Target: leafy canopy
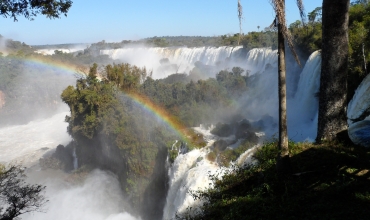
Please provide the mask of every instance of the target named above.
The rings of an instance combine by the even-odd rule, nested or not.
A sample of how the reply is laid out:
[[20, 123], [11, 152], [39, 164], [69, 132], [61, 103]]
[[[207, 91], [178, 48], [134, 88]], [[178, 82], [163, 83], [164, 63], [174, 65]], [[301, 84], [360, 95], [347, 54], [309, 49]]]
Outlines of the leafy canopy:
[[63, 14], [67, 17], [67, 13], [73, 2], [70, 0], [0, 0], [0, 14], [6, 18], [8, 17], [13, 18], [16, 22], [18, 16], [23, 16], [29, 20], [33, 20], [36, 15], [39, 14], [46, 15], [47, 18], [60, 18], [60, 15]]

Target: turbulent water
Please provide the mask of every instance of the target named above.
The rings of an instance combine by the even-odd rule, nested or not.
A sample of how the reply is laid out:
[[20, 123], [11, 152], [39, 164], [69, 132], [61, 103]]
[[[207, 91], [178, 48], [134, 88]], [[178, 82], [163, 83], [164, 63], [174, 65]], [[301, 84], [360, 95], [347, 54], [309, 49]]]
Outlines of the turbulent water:
[[[194, 200], [188, 190], [200, 190], [209, 188], [212, 183], [209, 175], [217, 175], [222, 176], [226, 171], [230, 171], [230, 168], [226, 167], [220, 167], [215, 162], [211, 162], [205, 159], [208, 152], [209, 152], [209, 148], [205, 147], [205, 148], [193, 150], [185, 154], [179, 154], [175, 161], [169, 170], [169, 189], [164, 210], [164, 214], [163, 219], [171, 219], [175, 217], [176, 213], [181, 213], [186, 212], [188, 207], [201, 204], [200, 200]], [[207, 142], [207, 146], [212, 146], [215, 140], [220, 138], [210, 133], [210, 128], [206, 128], [201, 126], [193, 129], [202, 134]], [[240, 165], [245, 163], [252, 164], [254, 162], [251, 156], [254, 149], [254, 147], [240, 156], [236, 163]], [[198, 210], [192, 210], [192, 212], [196, 212]]]
[[32, 121], [27, 124], [7, 127], [0, 129], [0, 163], [21, 162], [27, 165], [32, 165], [39, 160], [40, 157], [49, 150], [54, 148], [59, 144], [67, 144], [71, 139], [66, 131], [68, 125], [63, 121], [68, 112], [63, 112], [57, 114], [50, 118], [41, 120]]
[[[230, 68], [234, 66], [239, 66], [248, 71], [250, 75], [258, 75], [260, 80], [256, 84], [257, 91], [251, 91], [240, 100], [240, 104], [245, 110], [245, 118], [254, 121], [270, 116], [270, 123], [265, 132], [267, 137], [273, 136], [277, 131], [277, 62], [277, 51], [268, 48], [254, 49], [247, 53], [240, 47], [202, 47], [200, 48], [129, 48], [101, 51], [102, 54], [107, 54], [113, 58], [152, 69], [155, 78], [161, 78], [173, 73], [173, 69], [163, 68], [160, 59], [168, 58], [171, 64], [175, 66], [176, 72], [183, 72], [188, 73], [199, 62], [209, 67], [211, 73], [204, 73], [208, 76], [216, 74], [218, 69]], [[72, 184], [64, 174], [57, 172], [41, 171], [36, 168], [30, 171], [30, 181], [36, 182], [47, 185], [46, 194], [49, 200], [46, 213], [29, 214], [23, 219], [136, 219], [124, 210], [124, 200], [116, 177], [112, 174], [97, 170], [91, 173], [81, 184]], [[50, 118], [31, 122], [27, 124], [3, 128], [0, 131], [0, 162], [22, 161], [28, 164], [34, 164], [44, 153], [60, 144], [66, 144], [70, 139], [66, 132], [67, 124], [63, 122], [66, 113], [60, 113]], [[294, 140], [312, 140], [316, 137], [317, 111], [317, 105], [316, 93], [318, 92], [321, 57], [319, 52], [315, 52], [308, 60], [303, 70], [295, 67], [287, 76], [288, 98], [289, 137]], [[174, 218], [176, 212], [185, 211], [187, 207], [195, 202], [188, 193], [188, 189], [195, 190], [210, 187], [209, 173], [224, 172], [230, 168], [219, 169], [218, 165], [204, 158], [209, 149], [205, 148], [179, 155], [168, 171], [169, 177], [169, 188], [164, 211], [164, 219]], [[209, 133], [209, 129], [199, 127], [195, 129], [204, 135], [209, 145], [217, 138]], [[250, 156], [252, 151], [248, 151], [239, 158], [237, 163], [253, 162]]]
[[307, 140], [314, 140], [316, 136], [317, 129], [318, 111], [318, 99], [317, 95], [319, 91], [320, 85], [321, 61], [321, 55], [319, 51], [315, 51], [309, 58], [307, 62], [300, 75], [300, 79], [297, 87], [297, 91], [292, 99], [288, 100], [288, 123], [289, 127], [288, 130], [290, 139], [298, 141]]
[[47, 186], [45, 196], [49, 201], [43, 209], [44, 212], [26, 214], [21, 216], [25, 220], [36, 220], [48, 219], [63, 220], [67, 219], [74, 220], [88, 219], [95, 220], [135, 220], [135, 218], [123, 210], [124, 204], [124, 199], [116, 176], [112, 174], [98, 170], [93, 171], [83, 181], [76, 183], [73, 179], [63, 172], [54, 170], [41, 170], [37, 164], [38, 160], [45, 154], [49, 154], [55, 149], [58, 144], [67, 144], [71, 139], [67, 132], [67, 124], [64, 119], [68, 112], [65, 112], [56, 114], [52, 117], [40, 120], [32, 121], [29, 124], [7, 127], [0, 129], [0, 163], [22, 163], [24, 166], [31, 167], [27, 172], [28, 182], [41, 184]]

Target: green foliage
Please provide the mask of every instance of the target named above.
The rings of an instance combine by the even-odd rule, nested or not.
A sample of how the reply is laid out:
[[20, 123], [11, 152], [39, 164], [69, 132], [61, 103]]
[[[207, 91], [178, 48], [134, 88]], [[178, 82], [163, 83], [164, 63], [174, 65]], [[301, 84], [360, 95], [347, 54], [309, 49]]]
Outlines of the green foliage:
[[237, 148], [233, 149], [228, 149], [228, 148], [223, 151], [219, 152], [216, 151], [218, 159], [219, 164], [226, 167], [230, 167], [229, 166], [232, 161], [236, 161], [242, 153], [243, 153], [247, 150], [252, 148], [255, 145], [246, 140], [244, 140]]
[[[176, 135], [160, 122], [153, 117], [148, 117], [145, 109], [138, 105], [130, 98], [126, 94], [140, 91], [141, 81], [145, 79], [146, 74], [146, 70], [127, 64], [110, 65], [106, 66], [103, 73], [98, 73], [98, 65], [94, 64], [90, 69], [86, 77], [78, 79], [75, 87], [69, 86], [64, 90], [61, 96], [62, 100], [70, 107], [71, 115], [66, 117], [68, 124], [68, 132], [79, 145], [79, 148], [86, 149], [85, 154], [94, 153], [95, 144], [98, 146], [102, 144], [112, 146], [117, 149], [119, 153], [118, 158], [123, 161], [126, 167], [124, 168], [125, 178], [121, 180], [122, 185], [129, 197], [130, 196], [132, 204], [139, 204], [141, 200], [140, 197], [144, 192], [154, 171], [159, 151], [166, 147], [166, 142], [177, 139]], [[103, 80], [98, 80], [97, 75], [103, 76]], [[88, 154], [83, 157], [89, 158]]]
[[[370, 27], [370, 3], [367, 1], [359, 1], [351, 3], [349, 14], [349, 64], [348, 87], [348, 100], [351, 99], [357, 87], [369, 71], [365, 71], [365, 63], [368, 67], [370, 56], [370, 37], [369, 33]], [[318, 7], [308, 14], [309, 21], [304, 27], [300, 21], [293, 22], [289, 27], [296, 45], [302, 53], [304, 60], [314, 51], [321, 49], [322, 39], [321, 11], [321, 7]]]
[[0, 164], [0, 201], [1, 205], [0, 210], [0, 219], [5, 220], [18, 219], [20, 215], [28, 212], [41, 211], [44, 204], [48, 201], [43, 194], [43, 192], [46, 187], [38, 184], [29, 184], [25, 181], [26, 179], [25, 168], [17, 165], [11, 165], [5, 166], [2, 164]]
[[105, 74], [107, 81], [112, 83], [116, 86], [123, 91], [128, 92], [133, 91], [137, 91], [141, 83], [145, 80], [147, 76], [147, 72], [145, 68], [140, 68], [136, 66], [130, 66], [132, 65], [125, 63], [127, 64], [116, 64], [112, 66], [110, 64], [105, 67]]
[[245, 49], [249, 50], [255, 48], [267, 47], [271, 47], [273, 49], [277, 49], [277, 32], [269, 30], [265, 30], [267, 31], [255, 32], [250, 32], [242, 38], [242, 44]]
[[349, 60], [349, 78], [348, 82], [349, 98], [353, 96], [355, 90], [359, 84], [367, 74], [369, 70], [365, 71], [365, 63], [368, 67], [370, 56], [370, 46], [369, 42], [370, 38], [369, 32], [370, 28], [370, 18], [369, 14], [370, 10], [370, 5], [367, 1], [367, 3], [356, 4], [351, 6], [349, 12], [350, 16], [349, 25], [349, 51], [350, 55]]
[[151, 39], [149, 39], [145, 42], [149, 45], [159, 47], [165, 47], [169, 46], [169, 43], [167, 42], [165, 38], [159, 38], [155, 37]]
[[177, 219], [244, 219], [246, 215], [250, 219], [314, 219], [318, 218], [329, 219], [366, 219], [370, 212], [367, 208], [370, 201], [368, 185], [370, 181], [370, 154], [368, 149], [336, 142], [327, 142], [321, 145], [315, 145], [308, 143], [289, 143], [291, 154], [291, 161], [293, 169], [293, 175], [277, 176], [275, 168], [277, 151], [277, 142], [271, 142], [258, 149], [254, 156], [258, 160], [258, 164], [235, 168], [222, 177], [218, 174], [210, 175], [213, 188], [203, 191], [190, 191], [193, 197], [205, 201], [198, 210], [194, 207], [189, 207], [186, 213], [178, 213]]
[[57, 0], [47, 1], [25, 0], [16, 1], [14, 0], [5, 0], [0, 2], [0, 15], [12, 18], [16, 21], [18, 16], [23, 16], [28, 19], [32, 20], [38, 14], [44, 15], [48, 18], [59, 18], [62, 13], [67, 17], [67, 13], [73, 2], [69, 0]]

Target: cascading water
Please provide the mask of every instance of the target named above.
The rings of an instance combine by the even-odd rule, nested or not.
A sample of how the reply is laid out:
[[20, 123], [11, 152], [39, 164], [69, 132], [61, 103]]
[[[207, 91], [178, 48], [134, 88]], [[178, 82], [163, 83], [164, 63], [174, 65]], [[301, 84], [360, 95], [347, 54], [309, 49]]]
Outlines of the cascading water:
[[[209, 47], [189, 48], [185, 47], [175, 48], [168, 48], [156, 47], [152, 48], [144, 47], [132, 47], [110, 50], [101, 50], [100, 54], [108, 55], [109, 57], [138, 66], [144, 66], [153, 71], [153, 78], [162, 78], [174, 73], [189, 73], [197, 62], [213, 67], [213, 78], [219, 70], [230, 68], [237, 66], [244, 68], [246, 70], [250, 70], [252, 74], [258, 72], [264, 71], [266, 64], [277, 65], [276, 52], [268, 48], [260, 48], [251, 50], [247, 53], [241, 46], [237, 47]], [[167, 57], [172, 65], [173, 64], [178, 68], [161, 68], [160, 60]]]
[[[191, 206], [196, 208], [191, 210], [190, 214], [197, 211], [196, 209], [197, 205], [200, 205], [203, 201], [195, 200], [189, 192], [189, 190], [201, 190], [209, 188], [213, 184], [209, 175], [215, 175], [222, 177], [227, 171], [231, 171], [231, 168], [227, 167], [220, 167], [217, 163], [207, 160], [206, 156], [209, 152], [212, 145], [219, 137], [210, 133], [210, 129], [214, 127], [205, 128], [202, 126], [194, 128], [195, 131], [202, 134], [207, 143], [205, 148], [193, 150], [185, 154], [179, 154], [175, 161], [169, 169], [169, 189], [164, 210], [164, 214], [163, 219], [173, 219], [178, 212], [180, 214], [187, 211], [187, 208]], [[237, 159], [236, 163], [240, 165], [247, 164], [251, 164], [255, 162], [251, 156], [257, 146], [248, 150]]]
[[[221, 177], [229, 168], [221, 168], [213, 164], [204, 158], [207, 152], [207, 148], [200, 150], [195, 150], [183, 155], [179, 155], [172, 166], [169, 171], [170, 181], [170, 185], [164, 212], [164, 219], [170, 219], [174, 217], [177, 212], [180, 213], [185, 211], [187, 207], [196, 205], [196, 203], [187, 191], [208, 188], [211, 182], [208, 177], [210, 173], [214, 174], [218, 172]], [[316, 135], [318, 103], [316, 97], [319, 87], [319, 79], [321, 67], [321, 56], [319, 52], [315, 52], [309, 58], [300, 76], [298, 87], [296, 94], [288, 101], [289, 105], [289, 130], [293, 135], [295, 140], [313, 140]], [[251, 74], [260, 74], [260, 78], [257, 82], [256, 86], [257, 90], [243, 98], [247, 115], [251, 120], [256, 120], [267, 114], [274, 117], [274, 121], [277, 121], [277, 57], [276, 52], [269, 49], [255, 49], [248, 52], [245, 66], [251, 70]], [[195, 128], [195, 130], [203, 135], [210, 147], [217, 137], [209, 133], [209, 129], [202, 127]], [[254, 163], [251, 156], [255, 148], [252, 148], [240, 156], [236, 162], [237, 164], [250, 163]], [[277, 127], [268, 129], [267, 134], [270, 135], [277, 131]], [[287, 84], [294, 84], [293, 79]]]
[[317, 95], [319, 91], [320, 85], [321, 61], [321, 55], [319, 51], [315, 51], [317, 52], [312, 53], [307, 62], [300, 76], [300, 79], [297, 87], [297, 91], [293, 99], [288, 100], [288, 129], [289, 137], [293, 140], [297, 141], [308, 140], [314, 140], [316, 136], [317, 129], [318, 111], [318, 99]]
[[[256, 121], [262, 118], [271, 125], [267, 128], [266, 137], [270, 136], [277, 132], [277, 109], [278, 104], [277, 95], [277, 51], [266, 48], [253, 49], [247, 53], [240, 47], [203, 47], [201, 48], [127, 48], [101, 51], [101, 54], [107, 54], [113, 58], [117, 59], [154, 70], [155, 78], [161, 78], [175, 72], [155, 72], [160, 65], [160, 58], [168, 58], [170, 62], [176, 64], [179, 72], [189, 72], [198, 61], [215, 68], [213, 74], [217, 73], [216, 69], [223, 69], [238, 66], [248, 71], [249, 76], [255, 75], [254, 90], [249, 92], [239, 100], [240, 105], [245, 111], [245, 117], [252, 121]], [[50, 200], [49, 209], [44, 218], [39, 215], [27, 215], [25, 219], [32, 219], [53, 218], [52, 213], [62, 219], [135, 219], [123, 210], [115, 205], [124, 203], [122, 197], [116, 197], [121, 193], [115, 176], [101, 171], [94, 171], [78, 188], [61, 179], [46, 178], [44, 182], [38, 182], [48, 186], [47, 194]], [[66, 144], [70, 139], [66, 133], [67, 124], [63, 122], [66, 113], [60, 113], [49, 119], [31, 122], [25, 125], [2, 128], [0, 134], [0, 162], [9, 162], [16, 159], [34, 164], [45, 152], [46, 148], [50, 149], [54, 148], [59, 144]], [[164, 213], [164, 219], [173, 218], [176, 212], [181, 212], [194, 203], [191, 195], [187, 193], [189, 189], [196, 190], [209, 187], [211, 182], [208, 175], [218, 172], [222, 175], [228, 168], [222, 168], [205, 158], [209, 150], [207, 147], [203, 149], [180, 154], [169, 169], [169, 186]], [[301, 74], [294, 77], [288, 76], [287, 83], [289, 96], [288, 104], [289, 136], [295, 140], [314, 139], [317, 120], [317, 102], [315, 95], [318, 90], [321, 59], [319, 52], [315, 52], [308, 60]], [[208, 129], [199, 126], [196, 131], [203, 134], [210, 146], [216, 137], [210, 134]], [[249, 150], [240, 156], [237, 163], [252, 162], [250, 156], [253, 150]], [[105, 184], [111, 185], [106, 190], [98, 191], [93, 194], [87, 194], [96, 187], [104, 190]], [[107, 201], [107, 205], [111, 204], [111, 210], [98, 201]], [[42, 172], [33, 171], [30, 177], [40, 175]], [[89, 204], [91, 201], [91, 207], [79, 206], [79, 204]], [[297, 86], [297, 82], [296, 78], [300, 78]], [[84, 213], [80, 210], [89, 210]]]
[[71, 139], [67, 133], [67, 124], [64, 119], [68, 112], [64, 112], [57, 114], [50, 118], [33, 121], [27, 124], [8, 127], [0, 129], [0, 163], [18, 163], [31, 168], [27, 170], [28, 182], [35, 183], [47, 186], [45, 196], [49, 201], [44, 208], [44, 212], [38, 213], [32, 213], [21, 215], [22, 219], [28, 220], [57, 219], [65, 219], [78, 220], [83, 219], [106, 220], [135, 220], [135, 218], [123, 210], [124, 202], [119, 184], [116, 176], [110, 173], [96, 170], [88, 174], [86, 179], [81, 182], [75, 183], [73, 179], [61, 171], [53, 170], [41, 170], [36, 162], [45, 154], [55, 149], [58, 144], [67, 144]]
[[64, 117], [70, 113], [66, 112], [63, 112], [57, 114], [50, 118], [41, 120], [32, 121], [27, 124], [14, 126], [6, 127], [0, 129], [0, 163], [21, 162], [25, 165], [32, 165], [39, 160], [40, 157], [49, 150], [54, 148], [59, 144], [67, 144], [71, 139], [66, 132], [67, 123], [64, 122]]

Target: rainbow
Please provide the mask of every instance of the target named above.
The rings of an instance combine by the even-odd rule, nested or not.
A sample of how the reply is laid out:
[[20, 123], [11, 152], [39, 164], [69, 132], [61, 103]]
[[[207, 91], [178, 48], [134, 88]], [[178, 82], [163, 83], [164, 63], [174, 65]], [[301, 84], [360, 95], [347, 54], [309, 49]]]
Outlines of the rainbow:
[[124, 93], [124, 95], [133, 101], [139, 106], [151, 114], [158, 118], [167, 125], [168, 125], [170, 129], [180, 136], [180, 138], [184, 140], [188, 143], [192, 143], [191, 138], [190, 140], [191, 135], [188, 130], [186, 126], [184, 126], [180, 120], [174, 116], [168, 113], [168, 111], [152, 102], [148, 97], [134, 93]]
[[[181, 123], [179, 119], [168, 113], [164, 108], [160, 107], [151, 101], [148, 97], [137, 94], [131, 93], [124, 93], [126, 97], [127, 97], [133, 101], [139, 106], [159, 119], [163, 122], [172, 130], [184, 140], [188, 143], [192, 143], [191, 139], [192, 133], [191, 135], [188, 128]], [[78, 75], [85, 76], [82, 72], [77, 70], [79, 67], [75, 65], [59, 61], [53, 60], [50, 56], [38, 55], [33, 55], [31, 56], [20, 57], [16, 56], [11, 56], [12, 59], [16, 59], [24, 62], [31, 67], [40, 68], [49, 68], [54, 70], [58, 70], [71, 75]]]
[[48, 69], [61, 71], [63, 73], [70, 75], [78, 75], [82, 76], [86, 75], [81, 71], [78, 71], [83, 69], [83, 67], [79, 66], [69, 63], [56, 60], [54, 60], [49, 56], [40, 55], [36, 54], [32, 54], [31, 56], [11, 56], [13, 55], [7, 56], [12, 59], [21, 61], [28, 66], [39, 69]]

